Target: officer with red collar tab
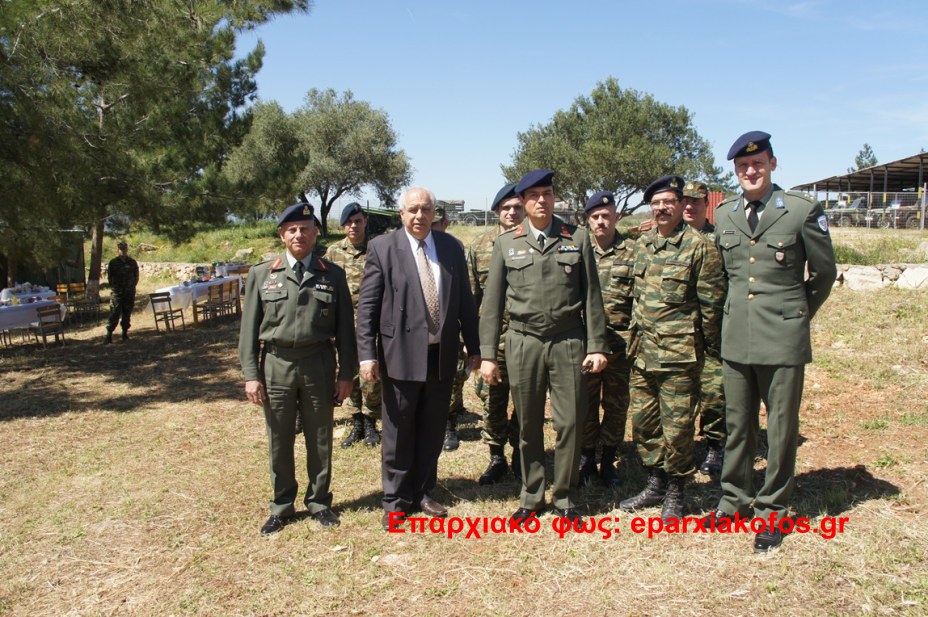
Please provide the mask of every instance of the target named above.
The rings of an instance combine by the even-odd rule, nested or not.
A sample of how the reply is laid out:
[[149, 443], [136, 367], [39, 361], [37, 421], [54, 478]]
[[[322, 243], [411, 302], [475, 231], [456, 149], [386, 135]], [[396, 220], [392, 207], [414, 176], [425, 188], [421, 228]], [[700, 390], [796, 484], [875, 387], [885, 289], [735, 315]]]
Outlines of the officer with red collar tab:
[[310, 204], [298, 203], [286, 209], [279, 219], [278, 233], [287, 251], [273, 260], [253, 266], [247, 281], [239, 342], [240, 359], [245, 379], [245, 392], [248, 400], [264, 409], [269, 445], [270, 470], [273, 494], [270, 504], [271, 514], [261, 529], [263, 536], [279, 532], [295, 513], [294, 504], [298, 491], [294, 461], [295, 420], [300, 415], [304, 429], [309, 485], [303, 500], [311, 517], [325, 527], [336, 527], [340, 521], [331, 509], [330, 479], [334, 404], [350, 395], [357, 364], [352, 303], [344, 269], [312, 254], [318, 233], [318, 224]]
[[606, 367], [609, 346], [606, 340], [606, 325], [596, 259], [585, 231], [570, 226], [553, 216], [554, 199], [553, 171], [542, 169], [528, 172], [515, 187], [528, 217], [517, 229], [503, 233], [496, 239], [485, 289], [480, 324], [481, 376], [488, 385], [499, 384], [500, 374], [496, 360], [504, 311], [509, 310], [509, 328], [506, 335], [505, 350], [511, 393], [519, 423], [522, 481], [520, 507], [510, 518], [518, 524], [539, 513], [545, 506], [545, 465], [544, 424], [546, 395], [550, 392], [552, 418], [556, 436], [552, 499], [555, 515], [576, 523], [582, 519], [574, 498], [579, 479], [580, 437], [588, 406], [586, 372], [598, 373]]

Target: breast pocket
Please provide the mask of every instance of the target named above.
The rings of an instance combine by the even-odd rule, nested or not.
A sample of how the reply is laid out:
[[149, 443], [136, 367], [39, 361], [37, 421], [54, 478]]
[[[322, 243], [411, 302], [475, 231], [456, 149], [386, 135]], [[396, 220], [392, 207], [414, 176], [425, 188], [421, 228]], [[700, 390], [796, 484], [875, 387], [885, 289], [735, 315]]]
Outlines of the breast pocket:
[[661, 281], [661, 298], [664, 303], [669, 304], [679, 304], [685, 302], [690, 278], [691, 266], [688, 262], [677, 262], [669, 261], [664, 264]]
[[720, 232], [718, 236], [718, 245], [725, 269], [729, 271], [736, 269], [739, 265], [739, 254], [742, 236], [736, 233], [726, 234]]
[[797, 257], [797, 238], [795, 234], [771, 234], [767, 236], [767, 249], [771, 251], [774, 262], [784, 267], [791, 267], [796, 263]]
[[260, 289], [260, 295], [264, 312], [264, 323], [269, 326], [279, 326], [284, 316], [284, 308], [288, 295], [286, 287], [280, 287]]
[[579, 252], [572, 252], [568, 253], [558, 253], [555, 258], [558, 270], [562, 278], [562, 284], [566, 284], [571, 289], [579, 289], [581, 278], [580, 267], [581, 269], [581, 257]]
[[507, 273], [507, 283], [513, 287], [523, 287], [531, 284], [530, 275], [530, 269], [534, 262], [534, 256], [530, 253], [523, 253], [525, 254], [507, 257], [505, 264]]
[[320, 326], [334, 328], [335, 324], [335, 314], [336, 306], [334, 293], [320, 290], [312, 290], [312, 323]]
[[631, 297], [634, 285], [634, 262], [625, 260], [617, 260], [613, 263], [609, 285], [609, 289], [610, 293], [617, 297]]

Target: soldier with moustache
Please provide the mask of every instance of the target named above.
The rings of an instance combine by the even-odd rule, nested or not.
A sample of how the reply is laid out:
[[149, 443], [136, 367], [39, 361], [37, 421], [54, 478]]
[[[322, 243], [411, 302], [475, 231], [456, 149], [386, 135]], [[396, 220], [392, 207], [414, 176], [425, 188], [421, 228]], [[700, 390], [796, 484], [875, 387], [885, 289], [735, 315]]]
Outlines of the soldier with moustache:
[[[619, 218], [613, 192], [601, 191], [592, 195], [586, 202], [585, 213], [589, 235], [597, 262], [607, 326], [607, 339], [610, 349], [606, 367], [601, 373], [587, 375], [589, 403], [586, 420], [583, 428], [579, 471], [581, 484], [588, 485], [597, 477], [606, 485], [616, 489], [621, 483], [615, 467], [617, 452], [624, 440], [629, 398], [629, 384], [631, 361], [627, 352], [633, 300], [635, 243], [615, 230]], [[596, 467], [596, 450], [599, 443], [602, 447], [599, 471]]]

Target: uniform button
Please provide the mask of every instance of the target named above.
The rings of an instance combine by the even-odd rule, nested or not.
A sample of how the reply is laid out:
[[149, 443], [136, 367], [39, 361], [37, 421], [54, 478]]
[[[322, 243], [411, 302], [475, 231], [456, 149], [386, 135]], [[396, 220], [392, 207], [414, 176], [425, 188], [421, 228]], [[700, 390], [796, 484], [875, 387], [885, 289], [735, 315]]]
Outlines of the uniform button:
[[782, 242], [778, 242], [778, 247], [782, 247], [783, 245], [783, 243]]
[[754, 294], [748, 294], [748, 300], [752, 300], [756, 297], [755, 296]]
[[754, 283], [755, 281], [755, 277], [751, 276], [753, 277], [749, 277], [749, 281], [750, 283]]
[[798, 313], [801, 316], [803, 316], [805, 312], [803, 309], [800, 309]]
[[752, 246], [756, 245], [756, 240], [753, 240], [753, 238], [750, 242], [751, 247]]
[[752, 256], [752, 257], [749, 258], [749, 262], [752, 264], [754, 264], [756, 262], [756, 258]]

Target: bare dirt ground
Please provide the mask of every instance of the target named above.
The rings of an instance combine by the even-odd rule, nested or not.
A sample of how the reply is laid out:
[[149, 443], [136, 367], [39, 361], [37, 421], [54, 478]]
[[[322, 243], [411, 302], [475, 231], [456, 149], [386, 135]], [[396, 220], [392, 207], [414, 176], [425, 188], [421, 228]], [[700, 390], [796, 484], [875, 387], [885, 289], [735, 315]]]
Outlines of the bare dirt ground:
[[[102, 346], [103, 324], [69, 330], [66, 347], [44, 350], [22, 342], [0, 352], [0, 606], [2, 615], [270, 615], [323, 614], [502, 615], [553, 612], [643, 615], [928, 614], [928, 533], [922, 525], [928, 506], [928, 294], [886, 290], [861, 294], [838, 288], [814, 323], [815, 362], [807, 369], [794, 509], [818, 525], [827, 516], [847, 518], [845, 531], [828, 540], [817, 534], [790, 534], [779, 551], [761, 557], [751, 553], [752, 534], [636, 534], [616, 503], [640, 489], [644, 478], [628, 441], [623, 466], [627, 483], [617, 492], [598, 487], [581, 492], [589, 516], [608, 520], [617, 533], [568, 534], [560, 539], [545, 514], [538, 534], [448, 538], [440, 534], [388, 534], [380, 529], [379, 449], [335, 447], [333, 487], [341, 528], [323, 531], [312, 519], [297, 520], [271, 539], [259, 536], [269, 495], [264, 424], [260, 410], [244, 401], [236, 348], [236, 323], [156, 335], [148, 307], [137, 308], [131, 342]], [[475, 480], [487, 463], [487, 450], [479, 441], [479, 402], [468, 383], [461, 449], [441, 455], [437, 497], [459, 517], [505, 517], [518, 507], [518, 486], [512, 479], [492, 487], [478, 487]], [[706, 513], [717, 504], [719, 488], [700, 476], [688, 487], [688, 513]], [[336, 441], [345, 431], [348, 413], [337, 408]]]

